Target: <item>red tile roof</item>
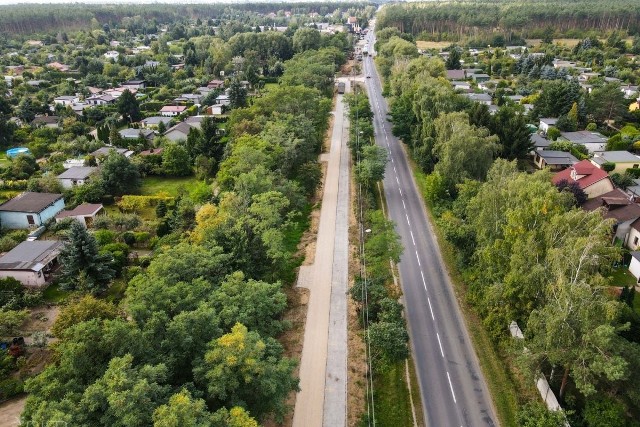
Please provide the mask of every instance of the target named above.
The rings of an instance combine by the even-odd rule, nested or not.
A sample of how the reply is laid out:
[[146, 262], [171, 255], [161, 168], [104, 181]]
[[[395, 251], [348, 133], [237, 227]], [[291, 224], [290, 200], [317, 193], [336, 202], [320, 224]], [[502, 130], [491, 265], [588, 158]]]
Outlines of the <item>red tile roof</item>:
[[[561, 180], [565, 180], [569, 182], [577, 182], [582, 190], [604, 179], [610, 178], [607, 172], [595, 166], [588, 160], [582, 160], [582, 161], [554, 175], [552, 179], [553, 183], [556, 184]], [[573, 180], [572, 176], [574, 172], [577, 176], [577, 179]]]

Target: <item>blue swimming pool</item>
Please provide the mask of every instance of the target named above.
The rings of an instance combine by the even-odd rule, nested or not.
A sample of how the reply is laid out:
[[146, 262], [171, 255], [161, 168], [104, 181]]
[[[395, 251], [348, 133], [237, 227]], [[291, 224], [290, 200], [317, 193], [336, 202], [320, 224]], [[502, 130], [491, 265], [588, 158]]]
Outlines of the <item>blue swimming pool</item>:
[[12, 148], [7, 150], [6, 153], [7, 157], [12, 158], [13, 158], [21, 154], [30, 154], [30, 152], [28, 148], [24, 147], [15, 147], [17, 148]]

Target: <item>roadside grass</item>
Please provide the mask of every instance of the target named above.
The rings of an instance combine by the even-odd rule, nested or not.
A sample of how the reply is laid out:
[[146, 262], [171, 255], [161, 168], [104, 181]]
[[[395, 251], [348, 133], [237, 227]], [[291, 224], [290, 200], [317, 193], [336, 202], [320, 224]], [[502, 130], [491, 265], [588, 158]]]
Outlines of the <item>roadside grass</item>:
[[[311, 203], [306, 203], [306, 204], [302, 211], [292, 219], [284, 229], [284, 243], [285, 249], [288, 253], [295, 254], [299, 243], [305, 231], [309, 229], [311, 222], [311, 214], [313, 207]], [[295, 282], [297, 268], [301, 265], [304, 260], [304, 256], [294, 256], [292, 255], [283, 273], [283, 278], [285, 283], [292, 284]]]
[[479, 317], [466, 298], [466, 289], [461, 272], [457, 270], [455, 248], [445, 238], [434, 219], [431, 213], [432, 206], [426, 202], [425, 193], [425, 183], [426, 175], [420, 171], [415, 163], [410, 160], [410, 164], [430, 220], [437, 238], [438, 243], [456, 294], [457, 299], [463, 315], [477, 356], [491, 395], [500, 425], [505, 426], [516, 426], [516, 415], [518, 408], [518, 396], [522, 395], [523, 390], [519, 390], [507, 369], [505, 362], [505, 355], [500, 354], [492, 342]]
[[181, 177], [171, 177], [149, 176], [142, 179], [141, 194], [144, 195], [154, 195], [160, 192], [165, 192], [174, 197], [184, 193], [189, 193], [200, 181], [195, 176]]
[[424, 427], [424, 416], [420, 390], [417, 375], [415, 368], [415, 362], [411, 356], [407, 362], [409, 367], [410, 387], [411, 391], [410, 392], [413, 399], [413, 403], [416, 417], [415, 422], [418, 427]]
[[57, 304], [63, 301], [73, 293], [70, 291], [65, 291], [60, 289], [58, 284], [50, 284], [43, 292], [43, 299], [46, 303], [50, 303]]
[[405, 367], [405, 362], [401, 361], [392, 365], [382, 372], [377, 372], [374, 376], [374, 396], [375, 424], [382, 426], [405, 427], [413, 427], [413, 421], [409, 393], [409, 389], [406, 382]]

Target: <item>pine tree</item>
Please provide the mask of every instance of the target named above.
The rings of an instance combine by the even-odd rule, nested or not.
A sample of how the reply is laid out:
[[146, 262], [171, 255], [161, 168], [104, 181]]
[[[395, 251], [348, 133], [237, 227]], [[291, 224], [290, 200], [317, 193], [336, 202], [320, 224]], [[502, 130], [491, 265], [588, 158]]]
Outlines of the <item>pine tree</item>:
[[73, 221], [67, 236], [67, 242], [60, 254], [61, 271], [60, 282], [62, 289], [71, 290], [78, 290], [97, 294], [103, 292], [116, 274], [112, 268], [113, 260], [110, 254], [101, 254], [96, 240], [79, 221]]

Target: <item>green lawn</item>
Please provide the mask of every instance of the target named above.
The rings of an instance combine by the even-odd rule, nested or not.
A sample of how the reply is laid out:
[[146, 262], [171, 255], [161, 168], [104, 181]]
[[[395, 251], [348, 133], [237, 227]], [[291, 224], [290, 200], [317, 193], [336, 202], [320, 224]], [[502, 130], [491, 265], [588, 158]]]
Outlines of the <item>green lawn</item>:
[[186, 177], [165, 177], [151, 176], [143, 179], [142, 181], [141, 194], [146, 195], [153, 195], [162, 192], [166, 192], [175, 197], [182, 193], [189, 193], [199, 181], [194, 176]]
[[50, 303], [59, 303], [65, 300], [73, 292], [61, 290], [57, 284], [52, 284], [45, 289], [43, 293], [43, 298], [45, 302]]
[[627, 287], [636, 285], [636, 280], [634, 276], [630, 273], [627, 267], [622, 266], [617, 268], [613, 269], [611, 274], [608, 278], [610, 286], [614, 286], [619, 287], [625, 286]]

